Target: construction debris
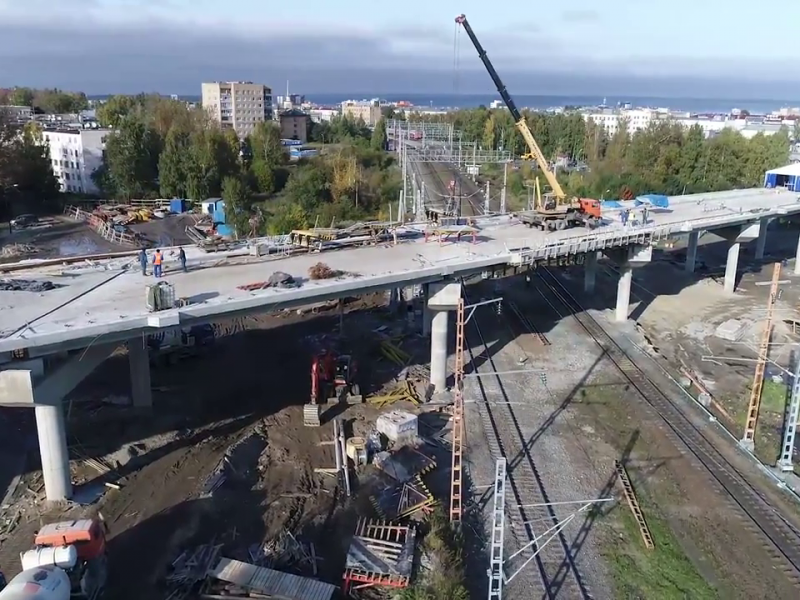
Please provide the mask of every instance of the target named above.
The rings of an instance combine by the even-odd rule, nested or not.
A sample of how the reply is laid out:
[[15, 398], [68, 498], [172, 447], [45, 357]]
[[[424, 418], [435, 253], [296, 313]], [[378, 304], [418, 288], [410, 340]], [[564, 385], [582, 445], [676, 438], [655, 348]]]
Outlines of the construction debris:
[[410, 517], [420, 510], [425, 511], [431, 508], [436, 502], [434, 497], [418, 475], [410, 481], [399, 483], [393, 482], [369, 498], [376, 511], [382, 518], [394, 521]]
[[417, 416], [408, 412], [397, 410], [393, 410], [379, 416], [376, 422], [376, 429], [394, 443], [403, 440], [411, 441], [418, 436], [418, 420]]
[[310, 566], [316, 571], [316, 567], [311, 546], [307, 549], [305, 545], [296, 539], [292, 532], [282, 531], [278, 536], [261, 545], [256, 544], [249, 548], [250, 559], [254, 565], [277, 569], [283, 569]]
[[236, 288], [245, 291], [256, 291], [271, 288], [294, 288], [300, 286], [292, 276], [284, 272], [276, 271], [270, 276], [268, 280], [239, 286]]
[[260, 598], [265, 597], [289, 600], [330, 600], [337, 590], [336, 586], [315, 580], [258, 566], [244, 562], [222, 557], [214, 567], [208, 570], [208, 576], [233, 585], [224, 590], [225, 594], [216, 597], [235, 598]]
[[165, 578], [171, 591], [166, 600], [180, 600], [188, 597], [206, 580], [208, 571], [218, 562], [222, 545], [205, 544], [190, 550], [185, 551], [171, 564], [172, 572]]
[[411, 480], [415, 477], [429, 472], [436, 468], [437, 464], [435, 459], [410, 446], [404, 446], [396, 450], [389, 452], [380, 452], [375, 456], [374, 463], [379, 469], [397, 481], [403, 483]]
[[377, 407], [382, 408], [393, 404], [400, 401], [404, 401], [409, 402], [417, 406], [421, 405], [421, 401], [414, 386], [411, 382], [406, 380], [402, 382], [386, 394], [370, 397], [367, 401]]
[[319, 262], [308, 269], [310, 279], [315, 280], [333, 279], [342, 276], [345, 272], [333, 269], [326, 264], [321, 262]]
[[0, 291], [16, 291], [39, 292], [44, 292], [59, 288], [61, 286], [50, 281], [44, 281], [17, 279], [4, 279], [0, 281]]
[[344, 577], [344, 594], [348, 593], [350, 586], [354, 583], [402, 588], [408, 587], [412, 571], [416, 540], [416, 530], [412, 527], [396, 525], [389, 523], [360, 519], [348, 552]]
[[16, 258], [22, 256], [26, 256], [38, 253], [39, 249], [30, 244], [18, 244], [13, 244], [7, 245], [0, 248], [0, 257], [5, 258]]
[[406, 352], [390, 341], [386, 340], [381, 342], [381, 351], [383, 355], [400, 366], [405, 367], [411, 359], [411, 355]]

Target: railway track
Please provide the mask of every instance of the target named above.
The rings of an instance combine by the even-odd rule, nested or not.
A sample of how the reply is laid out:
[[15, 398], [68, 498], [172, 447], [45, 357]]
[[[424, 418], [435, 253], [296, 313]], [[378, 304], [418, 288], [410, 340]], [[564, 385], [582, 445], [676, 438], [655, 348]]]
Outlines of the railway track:
[[[725, 494], [740, 515], [743, 527], [760, 539], [765, 551], [773, 560], [777, 568], [781, 570], [794, 585], [800, 588], [800, 532], [784, 519], [735, 466], [730, 463], [695, 424], [679, 405], [660, 390], [640, 367], [634, 363], [622, 347], [607, 333], [596, 319], [584, 311], [580, 304], [561, 281], [546, 268], [540, 268], [535, 272], [553, 300], [547, 300], [556, 311], [563, 316], [572, 316], [595, 342], [600, 346], [622, 375], [638, 393], [645, 402], [652, 407], [667, 426], [666, 433], [679, 450], [685, 448], [707, 471], [715, 485]], [[557, 304], [566, 307], [565, 313], [558, 310]]]
[[[456, 173], [454, 167], [446, 163], [423, 163], [428, 170], [429, 181], [433, 184], [433, 193], [440, 197], [442, 206], [446, 207], [448, 198], [450, 197], [450, 190], [449, 185], [454, 176], [459, 179], [462, 179], [460, 174]], [[467, 194], [462, 182], [462, 190], [460, 213], [463, 216], [473, 216], [482, 214], [482, 207], [476, 206], [473, 195]]]
[[[511, 492], [512, 503], [506, 506], [510, 533], [518, 551], [559, 522], [551, 506], [531, 508], [531, 504], [544, 504], [550, 501], [544, 484], [531, 454], [531, 449], [500, 376], [488, 375], [474, 378], [482, 396], [476, 404], [493, 459], [504, 457], [507, 461], [507, 485]], [[577, 570], [568, 541], [561, 533], [540, 548], [536, 543], [514, 560], [517, 568], [530, 559], [535, 566], [527, 565], [525, 570], [536, 568], [543, 591], [543, 598], [571, 600], [576, 599], [589, 600], [593, 597], [586, 588]], [[479, 373], [481, 368], [474, 368], [478, 356], [469, 342], [470, 332], [482, 348], [482, 353], [486, 351], [486, 342], [476, 314], [469, 324], [466, 345], [474, 372]], [[490, 355], [485, 363], [493, 371], [498, 371]]]

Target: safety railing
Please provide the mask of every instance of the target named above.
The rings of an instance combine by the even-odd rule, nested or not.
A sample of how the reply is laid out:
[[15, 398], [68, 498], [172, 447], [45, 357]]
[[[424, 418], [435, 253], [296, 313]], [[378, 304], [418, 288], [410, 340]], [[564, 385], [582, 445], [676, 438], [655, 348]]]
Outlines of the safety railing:
[[64, 214], [73, 220], [85, 222], [97, 233], [111, 243], [124, 246], [130, 246], [135, 247], [139, 245], [137, 239], [131, 234], [115, 230], [113, 226], [96, 215], [82, 210], [76, 207], [68, 205], [64, 210]]

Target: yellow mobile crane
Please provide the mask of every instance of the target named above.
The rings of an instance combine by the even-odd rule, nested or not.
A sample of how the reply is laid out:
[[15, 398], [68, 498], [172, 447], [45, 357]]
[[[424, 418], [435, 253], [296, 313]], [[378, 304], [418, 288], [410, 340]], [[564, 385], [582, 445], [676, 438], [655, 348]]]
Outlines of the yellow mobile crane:
[[523, 137], [529, 152], [523, 158], [529, 160], [534, 159], [553, 191], [544, 195], [544, 202], [538, 202], [533, 211], [525, 211], [519, 214], [520, 219], [531, 227], [535, 226], [545, 230], [562, 230], [568, 227], [583, 226], [594, 228], [602, 223], [600, 202], [595, 199], [567, 199], [566, 195], [549, 166], [525, 119], [519, 111], [476, 36], [464, 14], [457, 16], [455, 21], [464, 28], [503, 101], [511, 114], [517, 128]]

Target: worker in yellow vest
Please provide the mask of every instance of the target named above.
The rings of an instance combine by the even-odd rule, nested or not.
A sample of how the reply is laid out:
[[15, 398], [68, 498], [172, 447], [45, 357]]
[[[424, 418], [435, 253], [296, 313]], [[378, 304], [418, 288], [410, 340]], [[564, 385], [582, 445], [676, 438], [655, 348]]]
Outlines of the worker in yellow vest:
[[154, 273], [154, 278], [159, 278], [162, 276], [162, 272], [163, 256], [160, 249], [156, 249], [153, 259]]

